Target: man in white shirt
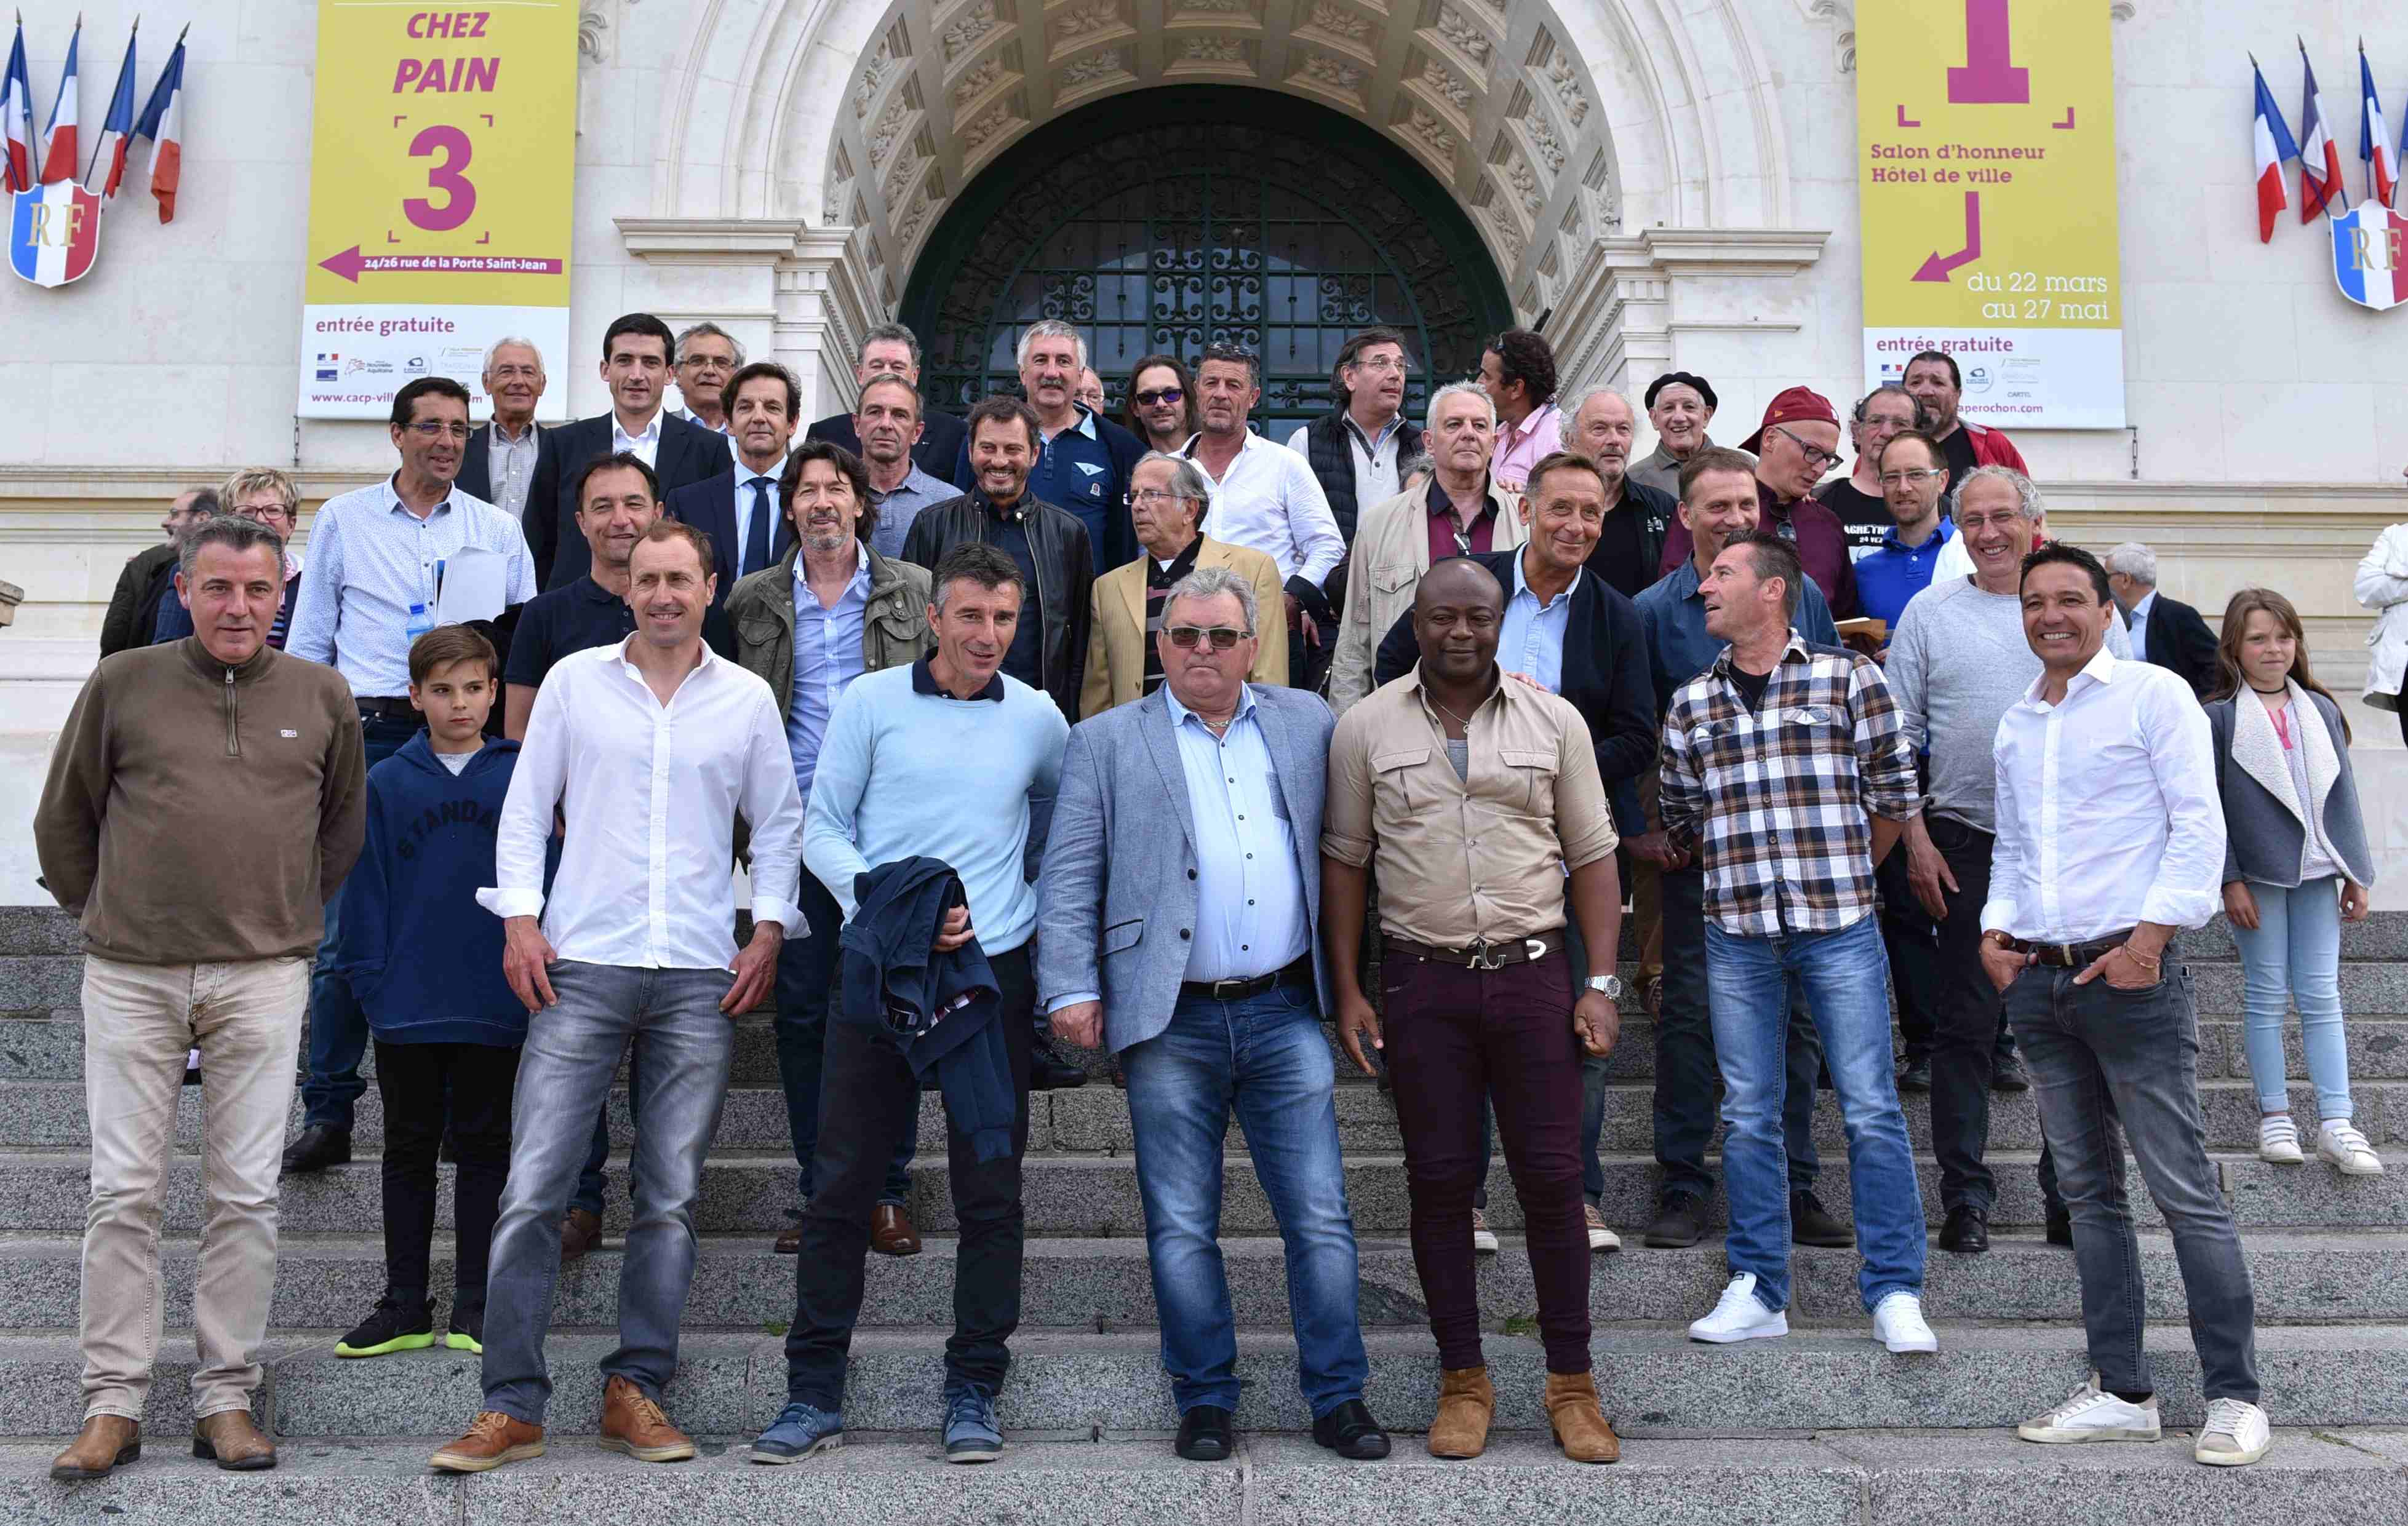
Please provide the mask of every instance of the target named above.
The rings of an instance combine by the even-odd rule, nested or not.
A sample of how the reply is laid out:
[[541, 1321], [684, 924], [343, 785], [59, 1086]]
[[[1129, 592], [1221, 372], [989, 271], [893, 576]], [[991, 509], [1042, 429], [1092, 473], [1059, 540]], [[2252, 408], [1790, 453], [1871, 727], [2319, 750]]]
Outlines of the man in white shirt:
[[2121, 1127], [2173, 1239], [2207, 1403], [2193, 1455], [2205, 1464], [2254, 1463], [2271, 1445], [2255, 1367], [2252, 1289], [2229, 1207], [2204, 1148], [2196, 1066], [2196, 1023], [2186, 974], [2169, 948], [2178, 930], [2202, 925], [2218, 909], [2227, 836], [2207, 720], [2179, 676], [2104, 649], [2115, 611], [2105, 569], [2087, 552], [2059, 543], [2027, 556], [2019, 578], [2025, 634], [2044, 670], [2000, 723], [1994, 747], [1997, 833], [1981, 952], [2034, 1077], [2042, 1127], [2070, 1213], [2093, 1376], [2063, 1405], [2019, 1427], [2023, 1439], [2046, 1443], [2159, 1439], [2159, 1415], [2143, 1347], [2145, 1301], [2117, 1135]]
[[1248, 415], [1260, 397], [1257, 361], [1246, 351], [1216, 346], [1208, 349], [1197, 375], [1203, 428], [1182, 450], [1203, 469], [1213, 489], [1203, 534], [1217, 541], [1258, 549], [1273, 559], [1285, 584], [1285, 618], [1292, 635], [1289, 651], [1289, 682], [1297, 688], [1318, 688], [1336, 635], [1336, 613], [1322, 587], [1347, 549], [1321, 486], [1304, 456], [1248, 430]]
[[[543, 1354], [561, 1257], [561, 1219], [590, 1139], [592, 1121], [632, 1037], [641, 1127], [631, 1155], [634, 1209], [619, 1287], [620, 1348], [605, 1360], [601, 1445], [651, 1462], [693, 1458], [694, 1444], [662, 1414], [657, 1398], [676, 1372], [679, 1323], [693, 1275], [701, 1167], [726, 1092], [737, 1016], [769, 991], [784, 936], [806, 931], [796, 903], [803, 810], [777, 704], [761, 677], [708, 651], [699, 634], [713, 591], [708, 538], [691, 526], [664, 519], [646, 533], [632, 555], [630, 598], [640, 625], [624, 643], [575, 653], [556, 664], [539, 691], [498, 828], [495, 887], [479, 891], [479, 903], [506, 920], [505, 974], [535, 1018], [522, 1056], [510, 1173], [494, 1234], [484, 1341], [482, 1409], [466, 1433], [433, 1456], [435, 1468], [473, 1473], [543, 1452], [545, 1407], [552, 1391]], [[734, 819], [751, 822], [753, 934], [740, 953], [732, 943]], [[544, 850], [556, 809], [566, 811], [564, 851], [548, 905]]]

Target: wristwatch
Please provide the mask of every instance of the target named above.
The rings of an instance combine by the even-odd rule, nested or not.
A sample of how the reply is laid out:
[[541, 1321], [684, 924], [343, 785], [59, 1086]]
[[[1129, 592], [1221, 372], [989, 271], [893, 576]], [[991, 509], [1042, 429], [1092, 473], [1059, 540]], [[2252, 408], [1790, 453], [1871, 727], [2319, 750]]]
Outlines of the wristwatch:
[[1587, 990], [1604, 995], [1608, 1000], [1618, 1004], [1623, 999], [1625, 992], [1624, 984], [1615, 974], [1606, 974], [1588, 977], [1585, 984]]

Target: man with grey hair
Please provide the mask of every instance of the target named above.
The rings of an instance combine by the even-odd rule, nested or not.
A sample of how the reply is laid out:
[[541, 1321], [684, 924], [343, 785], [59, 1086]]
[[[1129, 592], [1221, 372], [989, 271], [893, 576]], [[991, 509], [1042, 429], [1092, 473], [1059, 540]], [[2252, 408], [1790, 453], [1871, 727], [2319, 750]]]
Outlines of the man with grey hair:
[[1612, 386], [1598, 385], [1574, 396], [1566, 409], [1562, 449], [1588, 458], [1604, 487], [1607, 506], [1599, 537], [1585, 564], [1587, 570], [1627, 597], [1634, 598], [1655, 581], [1664, 538], [1678, 510], [1675, 497], [1638, 480], [1628, 471], [1637, 419], [1629, 404]]
[[[1077, 386], [1087, 363], [1087, 346], [1076, 328], [1062, 321], [1043, 320], [1026, 326], [1018, 337], [1016, 355], [1023, 393], [1038, 421], [1037, 454], [1029, 471], [1027, 491], [1039, 500], [1068, 511], [1086, 527], [1097, 572], [1107, 571], [1135, 559], [1138, 550], [1125, 505], [1131, 472], [1147, 449], [1135, 435], [1077, 400]], [[971, 481], [967, 439], [953, 478]]]
[[219, 511], [222, 504], [217, 488], [197, 486], [185, 489], [173, 498], [160, 524], [166, 540], [132, 556], [122, 569], [104, 618], [100, 640], [101, 657], [152, 643], [162, 601], [169, 597], [178, 549], [184, 534]]
[[1860, 561], [1880, 549], [1897, 522], [1886, 503], [1881, 482], [1880, 456], [1889, 441], [1902, 432], [1921, 428], [1922, 412], [1915, 397], [1899, 383], [1883, 383], [1861, 398], [1851, 411], [1848, 428], [1856, 457], [1850, 476], [1825, 483], [1812, 494], [1840, 519], [1852, 561]]
[[1467, 380], [1435, 388], [1427, 405], [1423, 441], [1433, 462], [1433, 474], [1426, 489], [1409, 490], [1367, 509], [1357, 528], [1353, 563], [1330, 670], [1328, 698], [1339, 715], [1372, 692], [1377, 645], [1412, 604], [1421, 577], [1439, 560], [1519, 547], [1526, 537], [1519, 497], [1494, 487], [1489, 470], [1496, 432], [1496, 409], [1485, 389]]
[[[924, 473], [967, 492], [976, 486], [976, 477], [967, 469], [967, 427], [962, 418], [929, 406], [922, 396], [921, 435], [910, 449], [911, 459]], [[887, 321], [869, 329], [862, 343], [854, 370], [856, 389], [866, 390], [871, 381], [887, 377], [901, 378], [916, 390], [920, 385], [921, 351], [915, 334], [906, 325]], [[806, 440], [828, 440], [867, 460], [865, 444], [856, 430], [856, 414], [840, 412], [813, 422], [806, 432]]]
[[188, 1052], [198, 1048], [208, 1078], [201, 1171], [205, 1210], [194, 1301], [195, 1454], [235, 1471], [273, 1467], [274, 1445], [250, 1419], [275, 1277], [280, 1155], [322, 905], [355, 862], [364, 838], [366, 763], [351, 688], [334, 669], [279, 652], [265, 643], [283, 597], [282, 540], [264, 525], [230, 516], [208, 519], [182, 538], [175, 583], [195, 623], [191, 637], [106, 658], [84, 685], [59, 737], [33, 822], [45, 886], [80, 923], [84, 953], [84, 1078], [91, 1135], [91, 1192], [79, 1305], [85, 1419], [79, 1435], [51, 1464], [54, 1478], [94, 1478], [136, 1457], [164, 1305], [157, 1230]]
[[2221, 686], [2216, 637], [2195, 607], [2159, 593], [2157, 554], [2145, 544], [2127, 541], [2109, 551], [2101, 561], [2107, 570], [2112, 595], [2127, 628], [2132, 655], [2181, 676], [2202, 701]]
[[480, 383], [493, 408], [488, 424], [474, 431], [463, 455], [457, 480], [463, 492], [500, 507], [514, 519], [523, 519], [530, 486], [542, 461], [549, 434], [535, 422], [535, 412], [548, 383], [540, 351], [530, 339], [509, 335], [495, 342], [487, 352]]
[[876, 375], [862, 386], [852, 425], [861, 444], [858, 455], [867, 474], [876, 523], [869, 541], [881, 555], [898, 560], [911, 524], [923, 510], [960, 495], [953, 483], [923, 470], [912, 453], [924, 433], [923, 400], [916, 387], [897, 374]]
[[1060, 1037], [1083, 1048], [1105, 1044], [1125, 1068], [1164, 1362], [1182, 1418], [1174, 1450], [1192, 1462], [1229, 1458], [1240, 1391], [1235, 1319], [1216, 1237], [1223, 1209], [1220, 1162], [1231, 1111], [1243, 1130], [1283, 1241], [1299, 1380], [1319, 1444], [1353, 1460], [1385, 1457], [1389, 1441], [1361, 1400], [1369, 1368], [1357, 1318], [1357, 1265], [1334, 1105], [1334, 1063], [1320, 1023], [1331, 987], [1314, 933], [1319, 912], [1318, 847], [1332, 714], [1315, 695], [1247, 680], [1256, 663], [1262, 605], [1246, 577], [1232, 568], [1202, 566], [1173, 586], [1154, 644], [1166, 678], [1161, 689], [1072, 729], [1039, 887], [1038, 992]]
[[724, 435], [730, 431], [723, 403], [723, 392], [731, 376], [746, 364], [741, 345], [716, 324], [705, 321], [681, 331], [676, 337], [674, 369], [680, 392], [687, 406], [675, 416]]

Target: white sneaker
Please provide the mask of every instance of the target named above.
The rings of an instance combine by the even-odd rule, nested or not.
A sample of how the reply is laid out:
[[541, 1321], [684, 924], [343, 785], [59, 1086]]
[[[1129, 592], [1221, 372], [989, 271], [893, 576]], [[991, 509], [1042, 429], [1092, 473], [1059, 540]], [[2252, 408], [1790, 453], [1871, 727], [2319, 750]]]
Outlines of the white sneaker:
[[2315, 1150], [2319, 1159], [2331, 1164], [2344, 1176], [2379, 1176], [2385, 1173], [2384, 1164], [2365, 1137], [2349, 1120], [2326, 1120], [2319, 1130]]
[[1499, 1242], [1497, 1235], [1488, 1226], [1484, 1210], [1475, 1207], [1472, 1214], [1472, 1247], [1476, 1253], [1496, 1253], [1499, 1248]]
[[1767, 1310], [1755, 1294], [1757, 1278], [1752, 1274], [1734, 1274], [1713, 1311], [1688, 1326], [1688, 1336], [1695, 1341], [1714, 1344], [1729, 1344], [1753, 1339], [1785, 1336], [1788, 1332], [1785, 1312]]
[[2261, 1117], [2258, 1156], [2265, 1162], [2282, 1164], [2301, 1164], [2305, 1160], [2300, 1145], [2297, 1126], [2287, 1113]]
[[2195, 1461], [2204, 1464], [2229, 1466], [2247, 1465], [2260, 1460], [2271, 1447], [2271, 1428], [2264, 1412], [2258, 1405], [2233, 1398], [2221, 1398], [2209, 1401], [2206, 1420], [2200, 1431], [2194, 1448]]
[[1589, 1248], [1593, 1251], [1617, 1251], [1621, 1249], [1621, 1242], [1617, 1234], [1604, 1221], [1600, 1211], [1594, 1204], [1585, 1206], [1584, 1215]]
[[2017, 1434], [2024, 1440], [2039, 1443], [2060, 1444], [2109, 1441], [2156, 1442], [2160, 1439], [2159, 1407], [2156, 1396], [2137, 1405], [2099, 1389], [2095, 1372], [2089, 1380], [2056, 1409], [2018, 1426]]
[[1936, 1336], [1924, 1317], [1918, 1295], [1902, 1291], [1892, 1292], [1882, 1299], [1872, 1313], [1873, 1334], [1892, 1354], [1934, 1353], [1939, 1349]]

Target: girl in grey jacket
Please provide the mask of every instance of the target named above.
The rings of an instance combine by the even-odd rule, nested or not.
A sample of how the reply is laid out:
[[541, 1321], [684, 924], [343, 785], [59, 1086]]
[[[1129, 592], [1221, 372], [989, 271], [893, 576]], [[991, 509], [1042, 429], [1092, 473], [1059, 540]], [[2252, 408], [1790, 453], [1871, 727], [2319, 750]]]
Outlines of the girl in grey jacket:
[[2320, 1117], [2315, 1153], [2345, 1175], [2380, 1175], [2383, 1162], [2354, 1124], [2338, 975], [2342, 921], [2366, 919], [2373, 870], [2347, 749], [2350, 728], [2331, 695], [2311, 674], [2300, 617], [2287, 598], [2266, 589], [2246, 589], [2233, 596], [2224, 615], [2218, 650], [2223, 690], [2207, 706], [2229, 835], [2223, 897], [2244, 972], [2244, 1047], [2261, 1109], [2259, 1157], [2275, 1163], [2302, 1163], [2300, 1134], [2289, 1114], [2282, 1029], [2286, 1007], [2296, 1005]]

